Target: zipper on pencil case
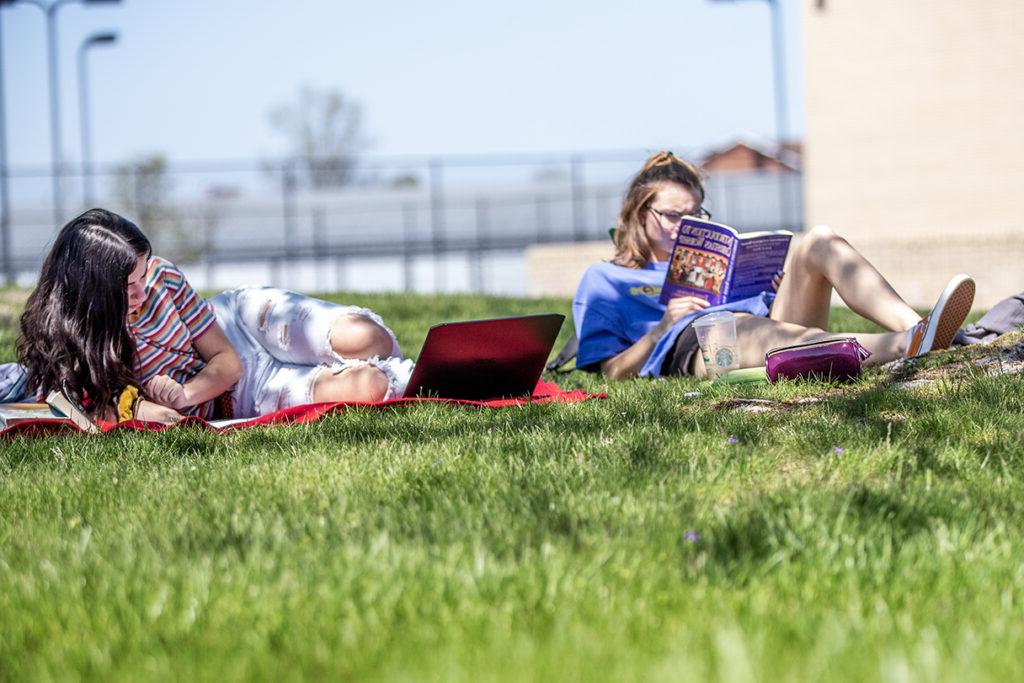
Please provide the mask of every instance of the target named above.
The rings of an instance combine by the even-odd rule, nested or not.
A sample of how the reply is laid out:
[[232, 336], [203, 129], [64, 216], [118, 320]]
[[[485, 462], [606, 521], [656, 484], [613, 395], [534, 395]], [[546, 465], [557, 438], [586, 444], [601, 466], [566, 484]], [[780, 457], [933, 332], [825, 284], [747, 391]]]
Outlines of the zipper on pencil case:
[[801, 348], [806, 348], [825, 345], [840, 342], [856, 342], [856, 337], [837, 337], [824, 340], [821, 340], [798, 344], [791, 345], [769, 351], [766, 355], [770, 356], [776, 353]]

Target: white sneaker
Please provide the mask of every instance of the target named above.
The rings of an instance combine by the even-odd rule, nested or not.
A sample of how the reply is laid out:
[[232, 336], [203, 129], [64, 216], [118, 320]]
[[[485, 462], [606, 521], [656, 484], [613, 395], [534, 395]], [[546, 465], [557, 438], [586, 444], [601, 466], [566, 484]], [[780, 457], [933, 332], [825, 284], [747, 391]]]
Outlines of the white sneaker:
[[917, 357], [937, 349], [945, 349], [950, 346], [957, 331], [963, 323], [970, 311], [974, 299], [976, 286], [974, 280], [968, 275], [960, 274], [953, 277], [947, 285], [931, 312], [908, 331], [908, 341], [905, 356], [909, 358]]

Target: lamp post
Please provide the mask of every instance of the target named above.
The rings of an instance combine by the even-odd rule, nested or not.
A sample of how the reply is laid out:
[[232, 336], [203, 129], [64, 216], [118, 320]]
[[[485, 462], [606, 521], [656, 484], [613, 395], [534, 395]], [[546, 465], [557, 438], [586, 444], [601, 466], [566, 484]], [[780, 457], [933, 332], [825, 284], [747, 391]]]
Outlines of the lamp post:
[[[2, 60], [3, 49], [2, 32], [2, 26], [0, 26], [0, 248], [2, 248], [2, 268], [5, 285], [11, 285], [14, 281], [14, 276], [10, 250], [10, 213], [8, 183], [5, 107]], [[0, 1], [0, 8], [4, 4], [8, 4], [10, 0]]]
[[[765, 0], [771, 8], [773, 52], [773, 84], [776, 133], [777, 140], [780, 146], [788, 135], [787, 118], [787, 105], [785, 71], [785, 61], [783, 31], [783, 20], [779, 0]], [[739, 0], [710, 0], [714, 2], [736, 2]]]
[[[773, 75], [773, 92], [777, 150], [780, 163], [784, 149], [783, 145], [788, 135], [788, 108], [785, 69], [785, 61], [782, 13], [780, 7], [780, 0], [764, 0], [770, 5], [772, 28]], [[779, 193], [779, 209], [780, 217], [784, 222], [787, 217], [790, 201], [784, 177], [780, 172], [778, 185]], [[714, 2], [735, 2], [738, 0], [710, 0]]]
[[91, 207], [93, 203], [92, 165], [89, 120], [87, 66], [86, 58], [88, 49], [94, 46], [113, 44], [117, 39], [117, 32], [108, 31], [90, 35], [80, 45], [77, 56], [78, 68], [78, 77], [82, 166], [83, 186], [83, 200], [86, 207]]
[[57, 37], [56, 17], [59, 7], [74, 2], [82, 3], [87, 5], [120, 3], [120, 0], [52, 0], [48, 4], [42, 0], [4, 0], [3, 4], [10, 5], [22, 3], [34, 5], [44, 12], [46, 17], [48, 58], [51, 138], [51, 169], [53, 189], [53, 213], [55, 226], [60, 226], [63, 221], [62, 164], [59, 93]]

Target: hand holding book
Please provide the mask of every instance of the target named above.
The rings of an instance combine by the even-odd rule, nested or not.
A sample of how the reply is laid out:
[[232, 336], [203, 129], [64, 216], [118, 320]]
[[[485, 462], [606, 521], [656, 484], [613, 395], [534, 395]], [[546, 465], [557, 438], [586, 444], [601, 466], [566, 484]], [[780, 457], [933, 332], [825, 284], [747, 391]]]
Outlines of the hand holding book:
[[666, 310], [661, 320], [654, 330], [654, 335], [658, 340], [663, 336], [681, 319], [705, 308], [710, 305], [707, 299], [687, 294], [682, 294], [669, 300], [666, 305]]

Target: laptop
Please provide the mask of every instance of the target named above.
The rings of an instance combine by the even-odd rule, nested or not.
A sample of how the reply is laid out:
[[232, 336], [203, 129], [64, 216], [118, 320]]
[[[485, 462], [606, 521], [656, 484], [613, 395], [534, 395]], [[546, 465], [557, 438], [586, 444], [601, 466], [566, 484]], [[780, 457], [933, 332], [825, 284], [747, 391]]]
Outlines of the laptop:
[[405, 393], [405, 397], [422, 396], [470, 400], [477, 400], [530, 395], [535, 387], [566, 316], [559, 314], [534, 315], [439, 324], [430, 328]]

